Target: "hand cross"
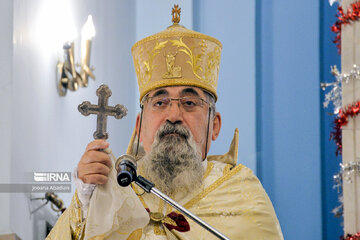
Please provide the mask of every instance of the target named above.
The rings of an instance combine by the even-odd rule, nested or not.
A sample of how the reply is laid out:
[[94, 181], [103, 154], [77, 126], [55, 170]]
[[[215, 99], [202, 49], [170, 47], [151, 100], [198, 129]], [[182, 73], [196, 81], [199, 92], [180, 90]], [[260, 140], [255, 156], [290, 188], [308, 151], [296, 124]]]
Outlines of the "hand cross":
[[108, 105], [108, 99], [112, 94], [112, 93], [108, 86], [103, 84], [97, 89], [96, 94], [99, 98], [98, 99], [98, 105], [92, 105], [89, 101], [85, 101], [78, 106], [79, 112], [85, 116], [92, 114], [97, 114], [97, 128], [93, 135], [94, 139], [108, 139], [108, 133], [106, 132], [107, 122], [107, 116], [113, 116], [117, 119], [123, 118], [127, 113], [127, 109], [122, 104], [118, 104], [113, 107]]

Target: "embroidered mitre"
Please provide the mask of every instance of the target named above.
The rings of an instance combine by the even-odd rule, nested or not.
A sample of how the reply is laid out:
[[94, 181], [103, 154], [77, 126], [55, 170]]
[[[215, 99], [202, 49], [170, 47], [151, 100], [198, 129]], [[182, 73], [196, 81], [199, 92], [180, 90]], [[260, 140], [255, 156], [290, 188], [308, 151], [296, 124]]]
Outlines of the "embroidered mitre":
[[176, 5], [173, 9], [173, 24], [163, 31], [145, 38], [135, 43], [132, 48], [132, 54], [140, 92], [140, 101], [150, 91], [160, 87], [183, 85], [199, 87], [213, 94], [217, 100], [217, 86], [222, 45], [217, 39], [192, 30], [187, 29], [179, 24], [180, 18], [180, 9]]

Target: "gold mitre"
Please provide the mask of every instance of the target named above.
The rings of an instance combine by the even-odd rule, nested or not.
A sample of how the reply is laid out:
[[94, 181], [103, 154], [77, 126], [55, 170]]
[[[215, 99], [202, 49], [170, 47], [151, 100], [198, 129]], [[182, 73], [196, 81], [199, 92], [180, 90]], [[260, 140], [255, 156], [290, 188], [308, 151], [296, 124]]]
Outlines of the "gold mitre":
[[222, 45], [217, 39], [192, 30], [187, 29], [179, 24], [180, 18], [180, 9], [176, 4], [172, 10], [172, 16], [173, 24], [163, 31], [145, 38], [135, 43], [132, 48], [132, 52], [140, 93], [140, 101], [150, 91], [161, 87], [182, 85], [199, 87], [213, 94], [217, 101], [217, 86], [221, 53]]

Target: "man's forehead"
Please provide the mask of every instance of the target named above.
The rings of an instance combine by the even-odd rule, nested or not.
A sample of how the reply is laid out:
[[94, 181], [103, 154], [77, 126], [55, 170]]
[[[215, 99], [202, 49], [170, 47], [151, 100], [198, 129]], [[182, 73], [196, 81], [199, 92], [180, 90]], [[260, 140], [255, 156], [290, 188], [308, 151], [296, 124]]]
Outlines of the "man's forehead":
[[159, 88], [154, 90], [149, 93], [149, 96], [154, 97], [154, 96], [167, 95], [165, 96], [172, 95], [178, 96], [189, 95], [200, 96], [200, 97], [204, 95], [204, 93], [202, 89], [197, 87], [187, 86], [168, 86], [170, 87], [165, 87]]

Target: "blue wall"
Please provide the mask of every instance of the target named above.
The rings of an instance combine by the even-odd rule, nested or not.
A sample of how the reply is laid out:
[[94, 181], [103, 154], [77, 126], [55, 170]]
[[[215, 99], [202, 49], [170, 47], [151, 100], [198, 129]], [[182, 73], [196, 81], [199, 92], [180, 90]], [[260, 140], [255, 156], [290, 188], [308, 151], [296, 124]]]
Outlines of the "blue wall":
[[256, 91], [257, 101], [257, 133], [258, 175], [273, 202], [281, 225], [285, 239], [322, 239], [321, 167], [320, 110], [320, 42], [320, 6], [319, 1], [307, 0], [299, 1], [275, 0], [259, 1], [256, 6], [257, 16], [257, 37], [256, 49], [257, 87]]
[[222, 154], [228, 151], [229, 145], [233, 136], [235, 128], [239, 128], [239, 162], [256, 171], [256, 156], [255, 101], [255, 5], [255, 1], [237, 0], [230, 0], [222, 2], [217, 0], [193, 0], [193, 25], [195, 30], [214, 37], [218, 39], [222, 42], [223, 46], [218, 86], [218, 96], [217, 109], [222, 115], [222, 128], [219, 137], [211, 147], [210, 154]]

